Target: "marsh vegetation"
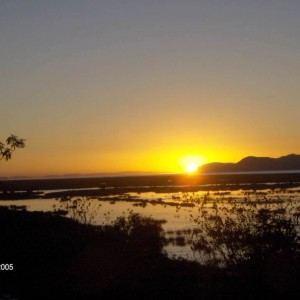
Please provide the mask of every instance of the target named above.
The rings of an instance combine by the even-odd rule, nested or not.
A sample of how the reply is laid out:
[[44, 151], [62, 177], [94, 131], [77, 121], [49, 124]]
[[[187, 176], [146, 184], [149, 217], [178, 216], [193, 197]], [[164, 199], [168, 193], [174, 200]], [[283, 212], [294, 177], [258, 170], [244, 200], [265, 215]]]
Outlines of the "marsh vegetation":
[[[108, 298], [120, 298], [124, 293], [148, 299], [171, 296], [176, 299], [188, 298], [195, 299], [200, 297], [223, 299], [229, 297], [233, 299], [241, 298], [288, 296], [293, 297], [299, 292], [298, 281], [300, 277], [299, 238], [300, 190], [297, 186], [290, 187], [270, 185], [262, 189], [236, 188], [217, 189], [206, 186], [202, 191], [138, 192], [91, 196], [74, 196], [63, 193], [55, 199], [5, 201], [7, 208], [1, 208], [1, 246], [1, 257], [13, 262], [17, 267], [17, 271], [4, 278], [6, 289], [2, 288], [1, 292], [16, 296], [40, 295], [47, 291], [51, 299], [69, 295], [79, 299]], [[41, 266], [45, 271], [34, 286], [31, 281], [38, 276]], [[33, 212], [37, 210], [44, 210], [44, 212]], [[26, 277], [26, 272], [31, 275]]]

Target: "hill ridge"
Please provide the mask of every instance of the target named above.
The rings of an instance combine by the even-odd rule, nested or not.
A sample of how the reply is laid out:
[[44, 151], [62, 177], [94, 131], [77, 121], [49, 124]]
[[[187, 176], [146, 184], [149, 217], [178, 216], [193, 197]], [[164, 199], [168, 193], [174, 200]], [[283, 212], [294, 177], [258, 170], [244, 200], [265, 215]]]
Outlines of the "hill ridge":
[[292, 153], [288, 155], [282, 156], [278, 158], [266, 157], [249, 156], [245, 157], [236, 163], [227, 163], [215, 162], [206, 164], [200, 167], [199, 170], [202, 173], [232, 172], [262, 171], [281, 171], [296, 170], [300, 170], [300, 155]]

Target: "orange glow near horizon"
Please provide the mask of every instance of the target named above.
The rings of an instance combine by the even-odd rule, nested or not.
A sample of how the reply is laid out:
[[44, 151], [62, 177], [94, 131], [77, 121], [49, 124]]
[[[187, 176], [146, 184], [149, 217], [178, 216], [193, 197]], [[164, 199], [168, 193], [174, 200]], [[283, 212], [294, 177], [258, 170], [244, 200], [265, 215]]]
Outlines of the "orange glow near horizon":
[[12, 160], [1, 163], [0, 176], [41, 176], [54, 175], [77, 174], [86, 174], [130, 172], [161, 173], [183, 173], [192, 174], [196, 172], [202, 164], [213, 162], [237, 162], [240, 158], [230, 157], [226, 151], [220, 152], [202, 147], [201, 152], [195, 147], [186, 146], [181, 148], [177, 147], [177, 150], [162, 150], [158, 152], [136, 151], [126, 151], [118, 152], [108, 151], [103, 153], [97, 151], [77, 153], [73, 153], [62, 157], [53, 155], [53, 153], [46, 153], [42, 156], [37, 152], [32, 153], [26, 149], [16, 152]]
[[101, 151], [101, 145], [95, 144], [92, 150], [80, 149], [80, 153], [69, 153], [69, 149], [64, 150], [63, 155], [56, 155], [50, 147], [42, 153], [40, 149], [35, 149], [36, 144], [32, 141], [28, 142], [27, 147], [15, 153], [12, 160], [0, 163], [0, 177], [23, 176], [43, 176], [54, 175], [59, 176], [67, 174], [77, 174], [84, 175], [106, 173], [122, 173], [126, 174], [143, 173], [153, 174], [160, 173], [170, 173], [177, 174], [181, 173], [192, 174], [197, 173], [201, 165], [212, 162], [236, 162], [248, 155], [247, 151], [240, 152], [239, 149], [233, 148], [217, 147], [218, 145], [207, 147], [205, 145], [191, 144], [186, 143], [182, 146], [169, 139], [170, 147], [163, 145], [158, 150], [156, 147], [150, 148], [149, 144], [146, 145], [147, 149], [143, 147], [136, 149], [129, 148], [118, 150]]

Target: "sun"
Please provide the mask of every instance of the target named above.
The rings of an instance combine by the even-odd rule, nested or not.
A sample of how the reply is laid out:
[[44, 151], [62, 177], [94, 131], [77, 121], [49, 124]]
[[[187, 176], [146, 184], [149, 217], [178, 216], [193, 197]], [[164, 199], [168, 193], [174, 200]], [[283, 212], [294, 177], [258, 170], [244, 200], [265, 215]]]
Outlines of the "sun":
[[204, 156], [200, 155], [185, 155], [179, 158], [179, 163], [184, 172], [187, 173], [191, 174], [196, 172], [201, 165], [206, 161], [206, 158]]
[[186, 165], [185, 168], [185, 172], [189, 173], [193, 173], [194, 172], [198, 169], [198, 165], [194, 164], [188, 164], [190, 165]]

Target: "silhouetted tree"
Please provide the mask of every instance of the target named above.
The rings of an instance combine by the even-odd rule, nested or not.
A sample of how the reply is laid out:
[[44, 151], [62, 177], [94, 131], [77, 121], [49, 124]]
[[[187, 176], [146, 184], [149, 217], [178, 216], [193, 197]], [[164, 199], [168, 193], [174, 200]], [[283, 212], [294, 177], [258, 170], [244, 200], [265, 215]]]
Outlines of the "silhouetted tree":
[[17, 136], [13, 134], [12, 134], [6, 139], [5, 143], [4, 143], [0, 141], [0, 160], [4, 159], [7, 160], [11, 159], [12, 153], [15, 149], [20, 148], [24, 148], [25, 146], [25, 139], [20, 138]]

